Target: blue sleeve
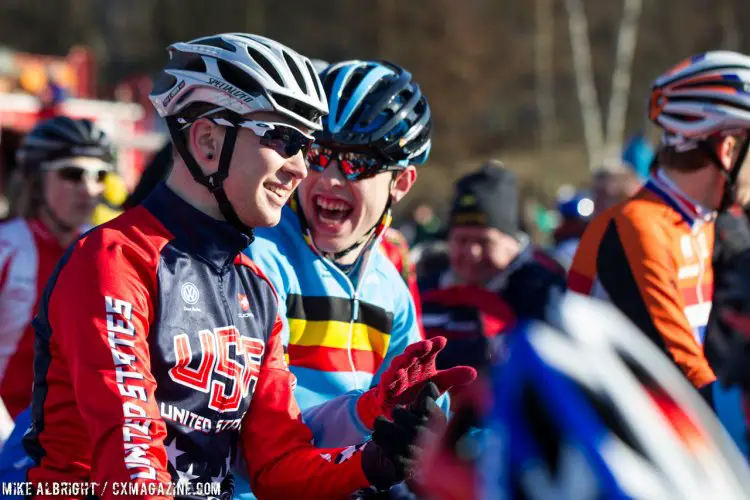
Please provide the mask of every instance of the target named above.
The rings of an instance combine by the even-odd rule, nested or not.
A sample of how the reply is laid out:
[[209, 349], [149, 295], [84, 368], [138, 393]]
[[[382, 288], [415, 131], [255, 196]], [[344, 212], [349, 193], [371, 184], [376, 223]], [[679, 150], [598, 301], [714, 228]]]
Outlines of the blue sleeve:
[[290, 274], [288, 270], [291, 266], [284, 256], [283, 250], [274, 242], [264, 237], [257, 237], [254, 241], [244, 252], [253, 262], [259, 266], [261, 270], [271, 282], [276, 291], [278, 298], [278, 313], [283, 325], [281, 336], [285, 349], [288, 345], [289, 341], [289, 329], [287, 317], [287, 297], [290, 287]]

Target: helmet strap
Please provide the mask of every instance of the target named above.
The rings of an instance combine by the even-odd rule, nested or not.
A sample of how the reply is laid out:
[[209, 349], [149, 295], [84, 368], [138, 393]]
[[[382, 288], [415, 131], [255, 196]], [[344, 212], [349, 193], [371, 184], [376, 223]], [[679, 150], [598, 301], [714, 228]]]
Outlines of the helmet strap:
[[208, 189], [214, 196], [221, 212], [228, 223], [236, 229], [252, 237], [253, 229], [247, 226], [239, 219], [226, 194], [223, 187], [223, 182], [227, 178], [238, 132], [235, 127], [225, 127], [226, 132], [219, 159], [219, 165], [217, 171], [208, 175], [204, 174], [200, 167], [188, 150], [175, 116], [168, 116], [166, 120], [172, 141], [195, 181]]

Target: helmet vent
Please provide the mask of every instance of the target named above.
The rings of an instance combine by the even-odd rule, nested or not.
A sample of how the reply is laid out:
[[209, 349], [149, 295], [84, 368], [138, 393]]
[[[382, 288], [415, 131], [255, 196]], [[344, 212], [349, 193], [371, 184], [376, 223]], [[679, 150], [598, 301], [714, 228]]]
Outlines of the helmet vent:
[[290, 69], [298, 85], [304, 93], [308, 93], [308, 89], [303, 76], [299, 70], [298, 66], [289, 54], [284, 50], [284, 59], [287, 65]]
[[266, 57], [266, 56], [261, 53], [255, 49], [249, 46], [246, 47], [248, 53], [253, 60], [269, 75], [280, 87], [285, 87], [282, 77], [276, 69]]
[[220, 72], [225, 81], [246, 92], [253, 95], [258, 95], [263, 93], [263, 87], [253, 78], [245, 72], [230, 63], [219, 59], [217, 63]]
[[[317, 76], [318, 78], [317, 73], [309, 60], [308, 59], [305, 63], [307, 69], [310, 75], [311, 81], [315, 83]], [[320, 89], [318, 85], [313, 85], [315, 89], [317, 95], [319, 99], [323, 100]]]
[[233, 45], [227, 42], [220, 37], [209, 37], [211, 38], [201, 39], [195, 42], [197, 44], [210, 46], [219, 48], [233, 52], [236, 52], [236, 47]]

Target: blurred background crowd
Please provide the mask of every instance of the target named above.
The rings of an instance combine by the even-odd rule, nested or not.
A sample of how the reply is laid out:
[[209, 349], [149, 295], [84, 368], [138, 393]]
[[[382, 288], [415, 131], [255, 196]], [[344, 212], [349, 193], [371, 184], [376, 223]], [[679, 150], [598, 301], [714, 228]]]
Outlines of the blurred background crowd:
[[494, 157], [519, 177], [519, 207], [523, 228], [536, 244], [553, 245], [574, 234], [591, 214], [632, 193], [647, 173], [657, 138], [644, 117], [650, 80], [677, 59], [708, 49], [750, 50], [750, 36], [742, 32], [743, 20], [750, 20], [750, 3], [740, 0], [678, 0], [598, 2], [587, 0], [544, 0], [501, 2], [491, 0], [410, 2], [322, 0], [313, 4], [302, 0], [225, 0], [218, 5], [190, 0], [4, 0], [0, 6], [0, 188], [6, 215], [14, 170], [14, 154], [22, 135], [41, 119], [58, 113], [92, 118], [111, 135], [117, 148], [118, 177], [110, 180], [108, 204], [118, 206], [136, 186], [144, 170], [167, 141], [166, 130], [147, 101], [153, 75], [165, 58], [164, 49], [172, 40], [184, 40], [214, 32], [241, 31], [265, 34], [309, 55], [330, 61], [352, 58], [384, 58], [408, 68], [429, 97], [434, 115], [434, 144], [429, 166], [408, 198], [399, 205], [394, 225], [403, 231], [411, 245], [442, 238], [454, 180]]

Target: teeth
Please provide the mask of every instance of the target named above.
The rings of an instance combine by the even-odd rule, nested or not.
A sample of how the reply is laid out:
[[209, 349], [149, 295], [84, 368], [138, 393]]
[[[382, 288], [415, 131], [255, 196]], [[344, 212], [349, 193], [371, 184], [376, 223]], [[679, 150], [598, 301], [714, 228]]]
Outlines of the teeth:
[[317, 202], [318, 206], [324, 209], [329, 210], [338, 210], [340, 211], [349, 210], [350, 208], [349, 204], [344, 202], [338, 201], [331, 201], [325, 200], [321, 198], [317, 198]]
[[288, 191], [288, 190], [276, 185], [265, 185], [268, 190], [281, 197], [285, 197], [287, 195]]

